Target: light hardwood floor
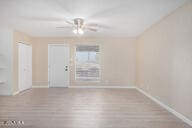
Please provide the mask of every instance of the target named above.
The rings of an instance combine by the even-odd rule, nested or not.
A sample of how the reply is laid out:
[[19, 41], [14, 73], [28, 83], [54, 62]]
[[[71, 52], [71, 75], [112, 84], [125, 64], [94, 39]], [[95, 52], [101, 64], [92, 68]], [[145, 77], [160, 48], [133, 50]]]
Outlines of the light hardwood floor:
[[[186, 124], [164, 109], [149, 99], [139, 92], [133, 89], [79, 89], [51, 88], [49, 89], [33, 89], [25, 91], [15, 96], [6, 97], [4, 96], [0, 96], [0, 121], [11, 120], [24, 120], [24, 126], [18, 126], [17, 128], [23, 127], [24, 128], [192, 128]], [[10, 126], [0, 126], [0, 128], [13, 128]]]

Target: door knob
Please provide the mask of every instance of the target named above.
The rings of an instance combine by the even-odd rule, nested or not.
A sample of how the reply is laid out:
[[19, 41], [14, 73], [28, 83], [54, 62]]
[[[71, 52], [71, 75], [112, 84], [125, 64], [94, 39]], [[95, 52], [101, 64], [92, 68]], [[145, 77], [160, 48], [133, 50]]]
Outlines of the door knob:
[[65, 71], [68, 71], [68, 66], [65, 66]]

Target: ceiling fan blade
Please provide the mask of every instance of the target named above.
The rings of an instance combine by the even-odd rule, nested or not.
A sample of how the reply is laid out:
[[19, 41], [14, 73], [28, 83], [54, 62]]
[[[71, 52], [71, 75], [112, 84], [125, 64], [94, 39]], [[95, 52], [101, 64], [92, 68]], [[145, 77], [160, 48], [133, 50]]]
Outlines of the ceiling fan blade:
[[65, 20], [66, 23], [74, 26], [74, 23], [69, 21]]
[[68, 29], [72, 29], [74, 27], [70, 26], [60, 26], [55, 28], [61, 28]]
[[96, 24], [86, 24], [82, 27], [87, 28], [98, 28], [107, 29], [111, 29], [111, 27], [106, 25]]
[[98, 30], [94, 28], [85, 28], [91, 31], [97, 32]]
[[85, 24], [85, 26], [90, 27], [97, 27], [98, 25], [99, 24], [91, 23], [89, 24]]

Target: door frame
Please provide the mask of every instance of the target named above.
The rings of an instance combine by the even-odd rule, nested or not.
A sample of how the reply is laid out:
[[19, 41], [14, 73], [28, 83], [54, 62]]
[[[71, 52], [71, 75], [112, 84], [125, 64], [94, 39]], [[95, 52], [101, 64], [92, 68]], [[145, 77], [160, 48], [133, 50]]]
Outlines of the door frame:
[[[57, 44], [51, 43], [53, 44], [48, 44], [48, 87], [52, 87], [50, 85], [50, 67], [49, 69], [50, 65], [50, 50], [51, 46], [64, 46], [69, 48], [69, 59], [70, 57], [71, 59], [70, 52], [70, 45], [68, 44], [63, 44], [65, 43], [61, 44]], [[70, 85], [70, 78], [71, 80], [70, 74], [70, 58], [69, 60], [69, 83], [66, 87], [68, 88]]]

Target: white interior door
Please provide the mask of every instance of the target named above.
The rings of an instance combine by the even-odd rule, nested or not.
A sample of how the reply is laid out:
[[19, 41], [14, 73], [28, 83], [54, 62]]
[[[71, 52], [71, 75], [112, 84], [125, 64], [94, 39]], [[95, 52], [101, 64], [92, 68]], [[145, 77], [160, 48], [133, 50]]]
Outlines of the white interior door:
[[21, 91], [31, 88], [32, 84], [32, 47], [29, 45], [24, 44], [20, 43], [19, 44], [19, 50], [18, 48], [19, 54], [19, 91]]
[[69, 47], [65, 45], [49, 45], [49, 64], [48, 68], [49, 74], [49, 86], [52, 87], [65, 87], [69, 86], [69, 77], [70, 79], [69, 72], [69, 64], [70, 58]]

